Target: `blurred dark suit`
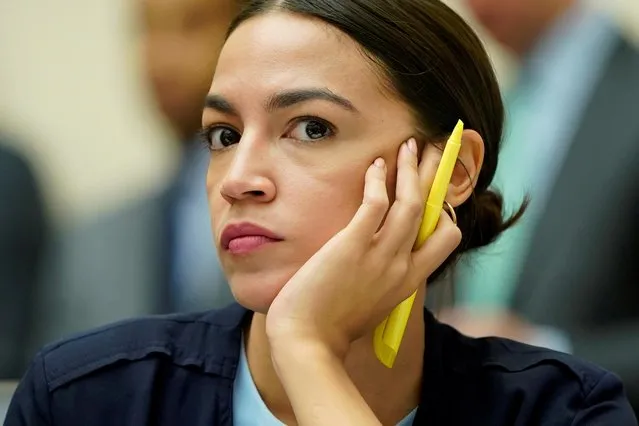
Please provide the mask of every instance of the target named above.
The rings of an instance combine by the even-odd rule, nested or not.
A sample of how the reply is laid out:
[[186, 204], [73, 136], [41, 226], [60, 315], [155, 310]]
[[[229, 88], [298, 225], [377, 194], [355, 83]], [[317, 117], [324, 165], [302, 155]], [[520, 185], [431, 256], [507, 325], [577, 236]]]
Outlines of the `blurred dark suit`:
[[515, 292], [513, 309], [534, 323], [548, 325], [566, 332], [576, 355], [599, 364], [619, 374], [623, 380], [635, 409], [639, 412], [639, 51], [619, 37], [614, 51], [580, 121], [577, 133], [569, 147], [565, 161], [558, 174], [543, 215], [537, 226], [523, 271]]
[[168, 281], [163, 265], [167, 265], [167, 235], [164, 224], [164, 197], [156, 196], [142, 201], [134, 205], [79, 223], [75, 223], [57, 231], [47, 250], [43, 283], [38, 302], [38, 316], [40, 320], [36, 327], [31, 349], [36, 350], [44, 344], [81, 330], [131, 316], [165, 312]]
[[45, 216], [42, 199], [35, 179], [27, 163], [18, 155], [0, 145], [0, 379], [17, 378], [22, 375], [25, 362], [27, 338], [33, 316], [33, 307], [39, 270], [39, 264], [45, 236]]
[[[226, 305], [233, 300], [212, 247], [211, 252], [189, 251], [193, 246], [186, 246], [188, 260], [198, 263], [187, 263], [184, 267], [191, 270], [202, 264], [206, 266], [203, 273], [197, 276], [193, 288], [176, 277], [176, 263], [180, 261], [176, 253], [178, 237], [183, 244], [189, 245], [189, 234], [178, 236], [179, 231], [175, 225], [190, 220], [189, 227], [200, 244], [213, 245], [204, 182], [208, 161], [186, 161], [182, 170], [169, 187], [152, 196], [146, 197], [126, 206], [60, 230], [47, 251], [45, 278], [38, 306], [40, 321], [31, 343], [31, 351], [36, 350], [44, 344], [76, 332], [126, 318], [149, 314], [209, 309]], [[185, 194], [195, 186], [198, 196], [204, 199], [191, 204]], [[188, 292], [190, 298], [180, 306], [176, 291]], [[179, 209], [194, 212], [195, 216], [179, 216]], [[190, 178], [181, 179], [182, 174]]]

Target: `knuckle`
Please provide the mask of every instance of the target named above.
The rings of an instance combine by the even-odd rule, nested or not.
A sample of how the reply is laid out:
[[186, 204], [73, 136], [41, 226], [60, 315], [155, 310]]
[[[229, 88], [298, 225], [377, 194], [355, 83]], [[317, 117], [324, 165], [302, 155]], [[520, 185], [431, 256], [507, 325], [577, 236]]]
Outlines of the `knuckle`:
[[339, 252], [339, 256], [341, 260], [347, 263], [355, 265], [359, 263], [366, 253], [369, 248], [369, 242], [364, 239], [351, 229], [345, 229], [336, 234], [340, 236], [339, 241], [334, 237], [332, 241], [338, 241], [339, 245], [342, 249]]
[[463, 236], [461, 230], [455, 225], [451, 223], [450, 226], [446, 226], [445, 229], [447, 239], [450, 243], [453, 248], [457, 247], [462, 241]]
[[416, 220], [421, 219], [423, 212], [423, 204], [420, 200], [416, 199], [412, 199], [406, 201], [402, 203], [407, 216], [411, 219]]
[[376, 210], [386, 210], [389, 205], [389, 200], [386, 194], [379, 193], [367, 196], [365, 202], [368, 206]]
[[[394, 277], [399, 277], [403, 278], [408, 274], [409, 268], [409, 263], [408, 259], [401, 258], [397, 259], [393, 263], [391, 267], [391, 272]], [[398, 280], [399, 284], [403, 282], [403, 280]]]
[[455, 227], [454, 234], [454, 243], [455, 247], [457, 247], [461, 244], [463, 237], [461, 230], [459, 228]]

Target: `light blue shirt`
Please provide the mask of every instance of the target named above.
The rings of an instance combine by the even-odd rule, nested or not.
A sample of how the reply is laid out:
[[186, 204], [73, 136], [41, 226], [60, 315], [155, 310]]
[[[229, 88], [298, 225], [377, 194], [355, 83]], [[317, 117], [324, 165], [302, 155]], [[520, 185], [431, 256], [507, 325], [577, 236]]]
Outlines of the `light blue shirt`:
[[572, 141], [585, 108], [614, 49], [617, 31], [609, 18], [579, 3], [551, 28], [524, 62], [517, 84], [507, 97], [507, 121], [500, 159], [493, 186], [502, 192], [507, 210], [512, 212], [520, 205], [526, 193], [531, 196], [531, 205], [519, 224], [506, 232], [493, 244], [467, 256], [460, 262], [456, 272], [456, 282], [460, 303], [475, 308], [500, 308], [508, 305], [528, 251], [535, 227], [545, 207], [546, 201]]
[[[275, 417], [269, 410], [263, 401], [253, 381], [246, 356], [244, 343], [242, 343], [240, 358], [237, 373], [234, 384], [233, 401], [233, 424], [237, 426], [281, 426], [285, 425]], [[415, 409], [406, 417], [398, 423], [398, 426], [408, 426], [413, 424], [417, 409]]]

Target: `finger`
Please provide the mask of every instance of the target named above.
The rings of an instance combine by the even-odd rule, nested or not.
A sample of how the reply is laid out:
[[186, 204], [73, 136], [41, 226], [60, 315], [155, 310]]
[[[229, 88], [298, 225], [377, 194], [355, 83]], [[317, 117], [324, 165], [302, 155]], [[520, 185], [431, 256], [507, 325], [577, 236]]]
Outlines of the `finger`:
[[434, 181], [437, 170], [441, 159], [441, 155], [429, 155], [430, 150], [426, 147], [423, 151], [421, 161], [418, 167], [419, 179], [421, 191], [426, 200]]
[[366, 172], [363, 201], [355, 215], [346, 229], [350, 238], [365, 239], [368, 243], [374, 237], [382, 222], [388, 210], [389, 204], [389, 200], [386, 185], [387, 166], [382, 158], [378, 158], [369, 168]]
[[419, 277], [420, 282], [425, 280], [440, 266], [441, 266], [460, 244], [462, 237], [460, 229], [455, 225], [450, 217], [446, 213], [442, 211], [438, 224], [434, 232], [426, 241], [421, 248], [412, 253], [413, 272]]
[[[409, 143], [402, 144], [398, 157], [398, 166], [396, 188], [396, 199], [391, 207], [385, 222], [379, 234], [379, 242], [384, 252], [394, 254], [399, 252], [410, 253], [416, 239], [424, 208], [424, 198], [421, 192], [418, 171], [416, 148], [416, 144], [413, 138]], [[412, 152], [409, 146], [414, 147]]]

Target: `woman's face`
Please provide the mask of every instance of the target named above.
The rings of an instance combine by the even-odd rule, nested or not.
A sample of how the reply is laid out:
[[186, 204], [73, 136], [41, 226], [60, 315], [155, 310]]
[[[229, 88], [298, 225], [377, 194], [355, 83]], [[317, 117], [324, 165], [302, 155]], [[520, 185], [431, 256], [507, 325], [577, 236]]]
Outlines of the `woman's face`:
[[243, 23], [230, 37], [221, 54], [203, 115], [203, 123], [213, 150], [207, 177], [207, 188], [216, 243], [222, 264], [233, 292], [240, 303], [256, 312], [265, 312], [280, 290], [299, 268], [333, 236], [347, 225], [362, 202], [365, 171], [376, 158], [382, 156], [389, 166], [389, 189], [392, 201], [397, 154], [400, 144], [414, 134], [415, 124], [409, 109], [384, 88], [378, 73], [351, 39], [320, 21], [290, 14], [277, 12], [260, 16]]

